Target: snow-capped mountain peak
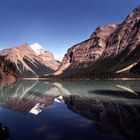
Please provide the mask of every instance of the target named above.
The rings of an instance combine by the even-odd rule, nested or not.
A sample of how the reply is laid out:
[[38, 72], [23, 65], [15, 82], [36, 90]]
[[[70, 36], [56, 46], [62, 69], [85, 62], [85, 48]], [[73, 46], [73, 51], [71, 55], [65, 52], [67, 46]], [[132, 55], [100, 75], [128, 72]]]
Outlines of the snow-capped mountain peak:
[[34, 50], [36, 54], [41, 55], [39, 54], [43, 51], [45, 51], [45, 50], [42, 46], [37, 43], [35, 43], [29, 46]]
[[42, 62], [45, 64], [47, 64], [47, 66], [48, 66], [55, 70], [59, 68], [58, 67], [60, 64], [60, 62], [56, 61], [52, 53], [43, 48], [42, 46], [37, 43], [33, 43], [35, 44], [30, 45], [30, 48], [36, 53], [38, 57], [40, 57]]

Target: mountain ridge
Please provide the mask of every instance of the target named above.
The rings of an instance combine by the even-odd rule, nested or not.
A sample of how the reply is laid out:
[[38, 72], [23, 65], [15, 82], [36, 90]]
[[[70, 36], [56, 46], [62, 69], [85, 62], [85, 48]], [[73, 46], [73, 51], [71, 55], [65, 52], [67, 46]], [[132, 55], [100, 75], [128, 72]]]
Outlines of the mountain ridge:
[[[115, 25], [116, 24], [110, 25], [110, 24], [99, 27], [95, 29], [95, 30], [88, 39], [69, 48], [63, 59], [62, 63], [58, 70], [60, 72], [55, 72], [52, 76], [54, 75], [63, 78], [86, 78], [111, 77], [135, 77], [139, 76], [140, 78], [140, 73], [137, 72], [139, 71], [134, 69], [137, 67], [138, 68], [139, 67], [140, 59], [140, 6], [139, 6], [133, 10], [126, 18], [122, 23]], [[68, 65], [67, 68], [64, 66]]]

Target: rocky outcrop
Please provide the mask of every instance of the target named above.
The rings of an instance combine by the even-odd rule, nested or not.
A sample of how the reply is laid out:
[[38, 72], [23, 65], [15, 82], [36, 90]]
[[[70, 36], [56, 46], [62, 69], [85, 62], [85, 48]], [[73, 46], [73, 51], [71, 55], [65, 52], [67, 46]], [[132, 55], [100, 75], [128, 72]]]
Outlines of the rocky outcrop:
[[15, 64], [19, 77], [37, 77], [51, 73], [55, 71], [58, 67], [60, 63], [56, 61], [51, 53], [43, 49], [39, 50], [39, 53], [38, 53], [32, 48], [36, 46], [31, 46], [27, 44], [20, 45], [22, 46], [6, 49], [0, 52], [0, 55], [6, 55], [9, 60]]
[[[68, 50], [63, 59], [62, 64], [59, 69], [61, 69], [62, 73], [57, 74], [64, 78], [91, 77], [107, 77], [128, 76], [133, 77], [135, 76], [131, 69], [140, 62], [140, 6], [133, 10], [133, 11], [124, 21], [124, 22], [118, 25], [106, 25], [102, 27], [98, 27], [92, 34], [90, 38], [74, 46]], [[69, 64], [67, 68], [65, 68], [65, 64]], [[64, 67], [65, 69], [62, 68]]]

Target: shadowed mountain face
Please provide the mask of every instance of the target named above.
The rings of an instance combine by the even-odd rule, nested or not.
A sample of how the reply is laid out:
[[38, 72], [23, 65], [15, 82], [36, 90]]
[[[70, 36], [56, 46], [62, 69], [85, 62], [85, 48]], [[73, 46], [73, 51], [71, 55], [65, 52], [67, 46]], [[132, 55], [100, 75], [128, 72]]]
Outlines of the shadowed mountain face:
[[[87, 138], [90, 140], [94, 139], [99, 139], [98, 136], [103, 139], [118, 140], [123, 140], [127, 139], [132, 140], [139, 140], [140, 115], [140, 92], [139, 81], [72, 81], [51, 82], [39, 81], [24, 81], [18, 81], [15, 85], [3, 87], [0, 87], [0, 118], [1, 122], [9, 128], [12, 136], [16, 136], [22, 140], [26, 138], [26, 136], [36, 140], [40, 137], [44, 140], [46, 139], [42, 136], [50, 136], [52, 133], [54, 137], [56, 131], [62, 139], [66, 139], [66, 129], [73, 134], [70, 135], [70, 138], [67, 137], [68, 140], [74, 139], [76, 136], [83, 140]], [[22, 133], [18, 137], [16, 126]], [[18, 126], [18, 121], [22, 123]], [[24, 130], [29, 128], [29, 132]], [[24, 138], [20, 138], [23, 134]], [[9, 112], [9, 115], [4, 114]], [[36, 137], [33, 137], [35, 133]], [[74, 129], [76, 131], [71, 131]]]
[[15, 64], [6, 58], [6, 56], [0, 56], [0, 84], [2, 82], [6, 84], [11, 84], [16, 82], [17, 80], [17, 73]]
[[13, 63], [15, 64], [18, 74], [21, 77], [37, 77], [41, 76], [46, 75], [55, 71], [58, 67], [60, 63], [56, 61], [51, 53], [43, 49], [41, 49], [40, 48], [39, 53], [35, 52], [33, 49], [34, 46], [32, 47], [27, 44], [25, 44], [18, 47], [13, 48], [4, 50], [0, 52], [0, 55], [6, 55], [9, 60]]
[[136, 74], [134, 69], [133, 68], [140, 62], [140, 6], [133, 10], [133, 11], [124, 21], [123, 23], [116, 25], [108, 25], [100, 27], [98, 27], [88, 40], [82, 42], [70, 48], [65, 55], [63, 59], [62, 64], [59, 69], [62, 71], [55, 74], [54, 72], [54, 75], [59, 75], [62, 77], [76, 78], [79, 77], [115, 77], [119, 76], [124, 77], [130, 76], [128, 77], [135, 77], [140, 76], [139, 70], [136, 70]]

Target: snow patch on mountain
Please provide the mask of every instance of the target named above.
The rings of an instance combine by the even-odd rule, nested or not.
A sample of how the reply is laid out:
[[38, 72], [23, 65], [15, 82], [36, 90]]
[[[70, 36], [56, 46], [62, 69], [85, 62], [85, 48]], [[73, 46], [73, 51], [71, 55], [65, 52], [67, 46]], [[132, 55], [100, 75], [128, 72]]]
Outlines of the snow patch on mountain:
[[37, 43], [35, 43], [29, 46], [34, 50], [36, 54], [40, 55], [42, 51], [46, 51], [45, 50], [42, 46]]

